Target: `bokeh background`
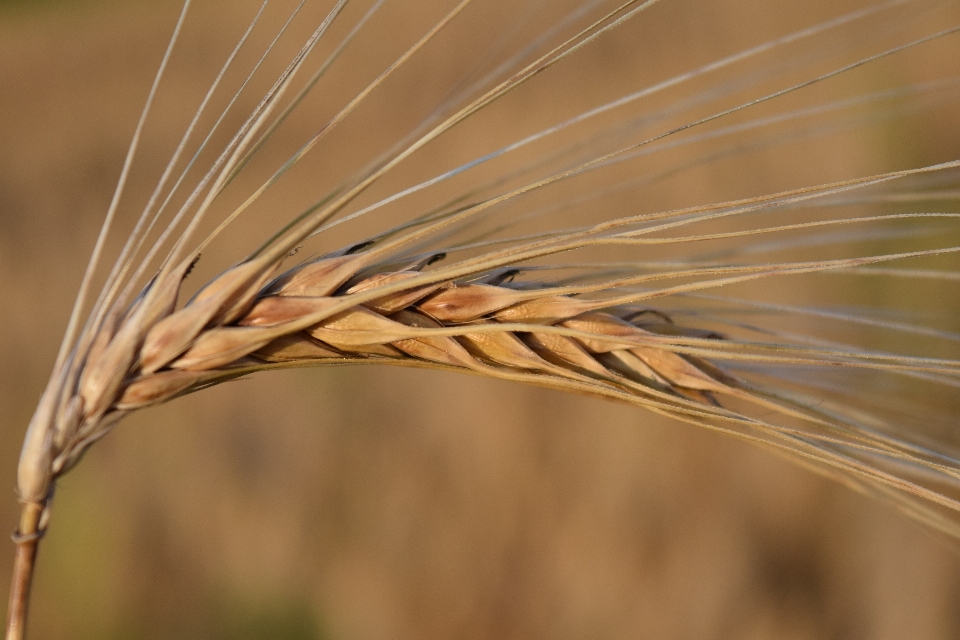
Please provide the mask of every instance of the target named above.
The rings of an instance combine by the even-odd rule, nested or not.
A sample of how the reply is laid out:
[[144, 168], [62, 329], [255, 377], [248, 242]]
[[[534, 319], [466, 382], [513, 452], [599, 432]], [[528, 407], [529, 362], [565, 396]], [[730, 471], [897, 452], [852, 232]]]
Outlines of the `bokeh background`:
[[[33, 638], [275, 638], [280, 639], [525, 638], [763, 638], [960, 639], [960, 548], [881, 505], [750, 445], [614, 403], [472, 377], [401, 368], [351, 367], [266, 373], [131, 416], [59, 483], [52, 524], [41, 550], [30, 623]], [[136, 118], [179, 8], [175, 2], [2, 0], [0, 4], [0, 372], [0, 480], [0, 528], [14, 530], [18, 507], [13, 490], [19, 443], [51, 365], [82, 270], [111, 194]], [[420, 158], [410, 175], [428, 175], [483, 150], [490, 137], [507, 140], [620, 91], [858, 6], [856, 2], [773, 3], [749, 0], [712, 3], [664, 0], [641, 26], [618, 32], [568, 64], [563, 82], [533, 88], [469, 131]], [[650, 192], [646, 208], [679, 206], [950, 159], [960, 154], [960, 118], [947, 102], [871, 131], [738, 158], [737, 162], [703, 168]], [[198, 282], [244, 250], [331, 183], [415, 124], [497, 27], [497, 2], [453, 29], [405, 80], [383, 88], [369, 110], [341, 129], [308, 171], [296, 177], [199, 269]], [[199, 1], [148, 129], [129, 191], [129, 212], [145, 201], [190, 112], [255, 7], [253, 2]], [[450, 3], [387, 3], [358, 54], [343, 63], [313, 107], [279, 138], [294, 145], [333, 112], [325, 104], [358, 89]], [[958, 61], [928, 52], [847, 81], [861, 89], [939, 72]], [[934, 19], [952, 26], [960, 17], [948, 4]], [[0, 557], [0, 577], [9, 575], [12, 545]], [[848, 37], [869, 40], [871, 32], [853, 31]]]

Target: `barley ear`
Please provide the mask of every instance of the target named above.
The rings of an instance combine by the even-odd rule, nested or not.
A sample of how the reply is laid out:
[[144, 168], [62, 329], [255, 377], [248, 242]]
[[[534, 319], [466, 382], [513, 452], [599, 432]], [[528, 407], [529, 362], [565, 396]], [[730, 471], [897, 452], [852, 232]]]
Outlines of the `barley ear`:
[[[722, 58], [578, 113], [439, 173], [406, 186], [408, 161], [486, 108], [511, 95], [649, 8], [666, 6], [656, 0], [588, 2], [517, 54], [443, 103], [390, 149], [293, 212], [246, 257], [231, 255], [226, 267], [183, 301], [184, 279], [214, 240], [342, 123], [422, 52], [473, 0], [451, 0], [452, 7], [302, 144], [203, 239], [194, 239], [221, 194], [304, 98], [383, 0], [378, 0], [291, 101], [282, 100], [320, 39], [349, 2], [339, 0], [243, 121], [176, 213], [164, 209], [183, 195], [167, 184], [212, 92], [208, 93], [98, 294], [90, 291], [147, 112], [191, 0], [186, 1], [139, 123], [86, 272], [49, 382], [25, 435], [16, 481], [22, 505], [7, 623], [7, 640], [22, 640], [38, 544], [47, 527], [55, 482], [127, 414], [260, 371], [322, 365], [389, 364], [479, 375], [613, 400], [756, 444], [891, 504], [921, 522], [960, 539], [960, 459], [885, 421], [880, 402], [872, 415], [851, 398], [836, 397], [810, 370], [887, 375], [899, 382], [955, 390], [960, 386], [960, 359], [906, 355], [793, 329], [791, 323], [754, 321], [760, 311], [846, 322], [960, 343], [960, 335], [901, 322], [894, 317], [730, 298], [731, 287], [793, 276], [873, 276], [895, 272], [885, 263], [960, 253], [945, 233], [921, 246], [915, 230], [884, 227], [903, 222], [955, 223], [960, 214], [940, 210], [867, 216], [844, 209], [846, 197], [857, 207], [902, 183], [940, 177], [960, 168], [960, 160], [825, 182], [787, 184], [721, 201], [684, 200], [665, 209], [644, 209], [646, 182], [589, 181], [606, 170], [704, 138], [770, 124], [769, 117], [711, 130], [713, 126], [781, 104], [782, 99], [960, 31], [957, 26], [821, 68], [811, 62], [801, 79], [775, 77], [776, 65], [742, 81], [759, 96], [724, 81], [658, 111], [612, 117], [648, 97], [763, 54], [905, 3], [889, 0]], [[293, 257], [309, 240], [335, 227], [384, 210], [413, 194], [439, 199], [383, 225], [298, 261]], [[482, 164], [493, 172], [451, 195], [443, 189]], [[510, 153], [534, 143], [558, 145], [528, 161]], [[877, 228], [897, 242], [896, 249], [864, 248]], [[603, 199], [622, 188], [636, 196], [621, 209]], [[302, 6], [300, 2], [247, 79], [253, 76]], [[598, 128], [572, 143], [560, 139], [580, 126]], [[400, 189], [366, 204], [388, 182]], [[213, 85], [219, 83], [246, 38], [245, 34]], [[546, 209], [533, 208], [541, 193], [554, 197]], [[567, 219], [546, 215], [569, 208], [578, 215]], [[241, 87], [209, 133], [228, 116]], [[549, 226], [529, 232], [524, 224], [538, 221]], [[778, 114], [777, 123], [810, 114]], [[564, 195], [582, 183], [587, 193]], [[192, 177], [192, 159], [180, 178]], [[516, 166], [496, 167], [506, 157]]]

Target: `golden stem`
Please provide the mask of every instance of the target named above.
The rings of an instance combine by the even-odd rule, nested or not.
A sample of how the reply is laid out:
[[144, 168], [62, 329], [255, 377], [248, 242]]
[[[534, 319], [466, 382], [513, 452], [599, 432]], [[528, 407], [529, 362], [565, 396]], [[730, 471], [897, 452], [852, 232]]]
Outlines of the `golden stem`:
[[6, 640], [23, 640], [25, 636], [26, 622], [30, 591], [35, 562], [39, 541], [43, 534], [40, 524], [44, 508], [43, 504], [30, 502], [23, 505], [19, 527], [13, 536], [16, 547], [16, 551], [7, 616]]

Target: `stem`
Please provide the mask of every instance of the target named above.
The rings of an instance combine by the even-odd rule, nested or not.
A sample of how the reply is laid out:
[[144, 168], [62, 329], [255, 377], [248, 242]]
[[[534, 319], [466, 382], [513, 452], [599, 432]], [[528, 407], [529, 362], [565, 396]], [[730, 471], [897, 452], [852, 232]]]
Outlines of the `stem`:
[[25, 636], [26, 622], [30, 591], [35, 562], [39, 541], [43, 534], [40, 523], [44, 508], [43, 504], [30, 502], [23, 505], [19, 528], [13, 535], [16, 551], [7, 617], [6, 640], [23, 640]]

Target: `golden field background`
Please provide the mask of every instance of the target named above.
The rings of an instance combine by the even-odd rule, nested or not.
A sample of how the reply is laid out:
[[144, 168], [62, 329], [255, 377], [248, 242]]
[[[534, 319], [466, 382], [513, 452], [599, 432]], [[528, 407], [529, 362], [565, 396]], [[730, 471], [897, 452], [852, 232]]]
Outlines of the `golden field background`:
[[[268, 372], [131, 416], [59, 484], [51, 528], [41, 547], [31, 618], [32, 638], [390, 638], [765, 638], [960, 639], [960, 549], [880, 505], [759, 449], [622, 405], [467, 376], [385, 366]], [[0, 477], [11, 490], [0, 494], [0, 529], [14, 530], [18, 508], [13, 490], [19, 442], [42, 388], [140, 108], [179, 7], [172, 2], [9, 2], [0, 2], [0, 299], [5, 300], [0, 342]], [[566, 81], [522, 93], [485, 121], [420, 158], [411, 175], [428, 175], [481, 152], [490, 137], [508, 140], [646, 80], [677, 71], [860, 5], [852, 2], [775, 3], [745, 0], [709, 4], [663, 0], [634, 31], [624, 27], [565, 66]], [[948, 105], [897, 123], [908, 135], [846, 135], [696, 170], [651, 192], [643, 207], [667, 208], [952, 159], [960, 155], [960, 116]], [[477, 30], [453, 31], [405, 81], [382, 88], [370, 109], [333, 136], [311, 170], [298, 175], [199, 268], [195, 283], [208, 277], [331, 183], [411, 126], [496, 23], [477, 20]], [[129, 189], [130, 212], [145, 199], [194, 105], [255, 7], [253, 2], [199, 2], [162, 92]], [[325, 120], [322, 106], [364, 86], [356, 77], [381, 68], [449, 2], [388, 3], [370, 28], [383, 56], [365, 49], [344, 65], [312, 108], [280, 137], [295, 145]], [[885, 72], [921, 78], [931, 61], [957, 69], [949, 56], [908, 56]], [[0, 575], [9, 575], [12, 545], [0, 557]], [[850, 78], [866, 87], [878, 79], [866, 74]], [[487, 3], [485, 17], [497, 16], [497, 3]]]

